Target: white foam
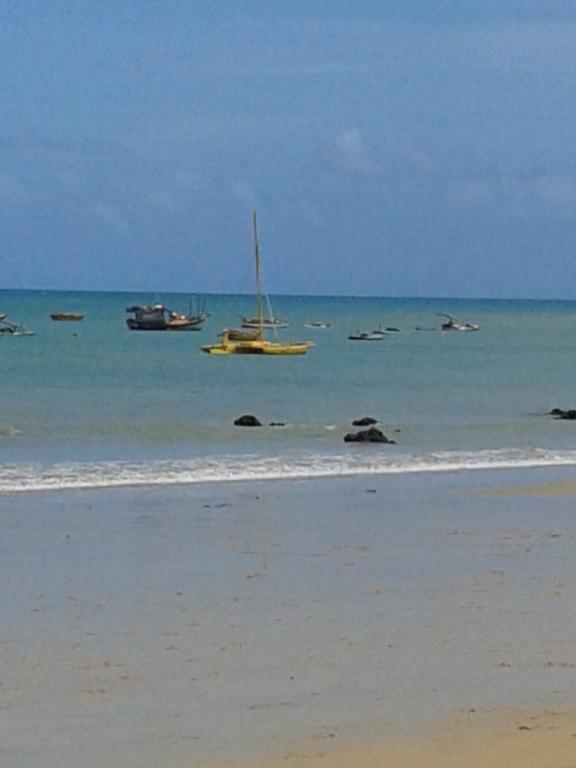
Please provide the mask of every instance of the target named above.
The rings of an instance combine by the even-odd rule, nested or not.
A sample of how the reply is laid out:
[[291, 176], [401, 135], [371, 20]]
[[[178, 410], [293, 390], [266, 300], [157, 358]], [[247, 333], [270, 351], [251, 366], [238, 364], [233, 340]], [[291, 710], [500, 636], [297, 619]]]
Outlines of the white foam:
[[438, 452], [422, 454], [412, 454], [373, 452], [368, 453], [361, 447], [346, 453], [320, 455], [304, 453], [281, 457], [266, 457], [253, 455], [135, 462], [109, 461], [97, 462], [25, 463], [0, 465], [0, 493], [11, 493], [56, 490], [192, 484], [287, 479], [320, 478], [434, 472], [453, 472], [469, 470], [502, 469], [576, 465], [576, 451], [551, 451], [543, 449], [506, 449], [471, 452]]

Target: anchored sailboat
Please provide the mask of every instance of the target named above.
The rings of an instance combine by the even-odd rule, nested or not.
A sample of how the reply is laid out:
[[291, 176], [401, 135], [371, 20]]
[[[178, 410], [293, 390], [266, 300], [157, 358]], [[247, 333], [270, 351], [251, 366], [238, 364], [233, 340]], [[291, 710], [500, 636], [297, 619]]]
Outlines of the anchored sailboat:
[[284, 343], [280, 341], [270, 341], [264, 337], [264, 330], [265, 324], [263, 310], [263, 301], [261, 283], [261, 269], [256, 217], [256, 212], [253, 212], [253, 227], [256, 276], [256, 327], [248, 333], [233, 329], [228, 329], [222, 332], [220, 343], [201, 347], [203, 351], [215, 355], [299, 355], [306, 354], [313, 345], [311, 341], [301, 341]]

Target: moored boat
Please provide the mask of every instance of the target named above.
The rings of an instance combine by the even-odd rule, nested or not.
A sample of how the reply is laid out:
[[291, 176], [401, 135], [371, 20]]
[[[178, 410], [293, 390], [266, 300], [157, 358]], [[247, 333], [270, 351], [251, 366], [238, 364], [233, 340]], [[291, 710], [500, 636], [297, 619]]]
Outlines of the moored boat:
[[21, 324], [10, 322], [5, 319], [7, 315], [4, 315], [4, 319], [0, 320], [0, 337], [32, 336], [36, 334]]
[[[265, 323], [263, 313], [263, 305], [260, 274], [260, 259], [256, 220], [256, 213], [253, 212], [253, 227], [256, 273], [256, 311], [257, 324], [255, 328], [251, 325], [247, 326], [251, 330], [229, 329], [222, 332], [220, 343], [203, 346], [202, 350], [208, 354], [217, 355], [262, 355], [289, 356], [306, 354], [313, 345], [311, 341], [293, 341], [285, 342], [278, 340], [271, 341], [264, 337], [264, 333]], [[269, 306], [269, 313], [271, 320], [273, 316]], [[278, 322], [271, 327], [278, 328]], [[243, 327], [247, 328], [243, 322]]]
[[467, 323], [461, 323], [453, 316], [446, 314], [442, 314], [439, 316], [447, 318], [441, 325], [441, 331], [478, 331], [480, 327], [478, 324], [466, 322]]
[[222, 337], [226, 336], [229, 341], [253, 341], [259, 338], [259, 329], [242, 329], [226, 329], [219, 334]]
[[74, 322], [82, 321], [84, 318], [84, 314], [79, 312], [55, 312], [50, 314], [51, 319], [55, 321]]
[[358, 331], [356, 334], [352, 334], [348, 336], [348, 340], [359, 341], [368, 341], [383, 340], [385, 337], [385, 332], [377, 330], [372, 332], [362, 332]]
[[311, 341], [296, 342], [292, 342], [271, 341], [264, 338], [260, 335], [258, 337], [244, 340], [237, 340], [233, 338], [234, 332], [228, 330], [221, 333], [221, 340], [218, 344], [212, 345], [207, 345], [202, 347], [203, 351], [213, 355], [301, 355], [306, 354], [313, 345]]
[[261, 324], [257, 317], [243, 317], [240, 325], [244, 328], [254, 328], [258, 329], [261, 326], [266, 329], [283, 329], [287, 328], [289, 324], [285, 321], [273, 317], [263, 318]]
[[154, 305], [135, 305], [128, 307], [126, 311], [133, 314], [133, 317], [127, 318], [126, 322], [129, 330], [154, 331], [200, 331], [206, 319], [206, 314], [200, 311], [196, 315], [176, 313], [159, 303]]

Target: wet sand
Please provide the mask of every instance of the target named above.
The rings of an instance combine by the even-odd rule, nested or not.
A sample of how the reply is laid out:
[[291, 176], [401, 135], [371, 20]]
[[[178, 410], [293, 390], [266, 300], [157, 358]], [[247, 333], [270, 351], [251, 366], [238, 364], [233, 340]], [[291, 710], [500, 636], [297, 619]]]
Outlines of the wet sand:
[[507, 496], [515, 496], [541, 498], [568, 497], [576, 497], [576, 481], [572, 480], [561, 480], [552, 482], [537, 484], [526, 484], [509, 487], [495, 489], [491, 492], [496, 495]]
[[2, 534], [2, 620], [0, 632], [0, 764], [22, 768], [176, 768], [234, 764], [359, 768], [371, 766], [544, 766], [567, 768], [576, 763], [564, 750], [569, 743], [575, 757], [576, 655], [576, 518], [572, 497], [493, 493], [499, 490], [566, 480], [567, 472], [520, 472], [432, 475], [26, 495], [0, 498]]

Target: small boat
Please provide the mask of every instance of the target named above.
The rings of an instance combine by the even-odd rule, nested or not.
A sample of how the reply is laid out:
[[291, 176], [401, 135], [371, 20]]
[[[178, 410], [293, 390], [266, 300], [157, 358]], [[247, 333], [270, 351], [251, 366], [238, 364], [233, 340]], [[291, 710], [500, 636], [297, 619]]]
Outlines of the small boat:
[[222, 333], [220, 344], [202, 346], [203, 351], [213, 355], [274, 355], [278, 356], [301, 355], [306, 354], [313, 345], [311, 341], [295, 342], [291, 341], [286, 343], [278, 341], [271, 341], [262, 337], [259, 332], [257, 337], [244, 340], [239, 340], [231, 338], [236, 332], [228, 330]]
[[127, 318], [126, 322], [130, 330], [153, 331], [200, 331], [207, 316], [202, 310], [195, 315], [187, 314], [180, 314], [168, 309], [165, 305], [159, 303], [145, 306], [135, 305], [128, 307], [126, 311], [133, 314], [133, 317]]
[[226, 329], [219, 334], [222, 337], [226, 336], [229, 341], [253, 341], [259, 338], [259, 329]]
[[6, 315], [4, 315], [4, 319], [0, 320], [0, 337], [27, 336], [34, 336], [35, 332], [31, 331], [21, 324], [13, 323], [6, 320]]
[[382, 326], [378, 326], [378, 328], [374, 329], [371, 333], [372, 336], [378, 336], [383, 338], [386, 334], [386, 330], [385, 332], [381, 327]]
[[356, 334], [352, 334], [348, 336], [348, 340], [361, 341], [368, 341], [383, 340], [385, 337], [385, 332], [377, 330], [370, 333], [368, 332], [357, 332]]
[[322, 329], [331, 327], [331, 324], [326, 322], [316, 321], [311, 321], [313, 322], [304, 323], [304, 327], [309, 328], [322, 328]]
[[79, 312], [56, 312], [50, 314], [51, 319], [55, 321], [74, 322], [82, 321], [84, 318], [84, 314]]
[[478, 324], [472, 323], [461, 323], [453, 316], [444, 313], [439, 315], [447, 319], [441, 324], [441, 331], [478, 331], [480, 327]]
[[288, 327], [288, 322], [274, 317], [263, 318], [261, 324], [257, 317], [244, 317], [241, 321], [241, 326], [244, 328], [253, 328], [257, 329], [260, 327], [267, 329], [283, 329]]
[[[217, 355], [259, 355], [286, 356], [305, 355], [314, 344], [310, 341], [291, 341], [287, 342], [267, 340], [264, 336], [264, 329], [268, 327], [277, 328], [281, 327], [278, 322], [274, 322], [272, 326], [265, 322], [263, 312], [263, 304], [260, 274], [260, 259], [256, 219], [256, 213], [253, 212], [253, 226], [256, 278], [256, 315], [257, 323], [256, 327], [242, 323], [242, 327], [250, 330], [232, 329], [225, 330], [220, 334], [221, 338], [220, 343], [203, 346], [202, 350], [208, 354]], [[268, 300], [269, 316], [273, 320], [273, 315]], [[255, 318], [244, 318], [251, 321]]]

